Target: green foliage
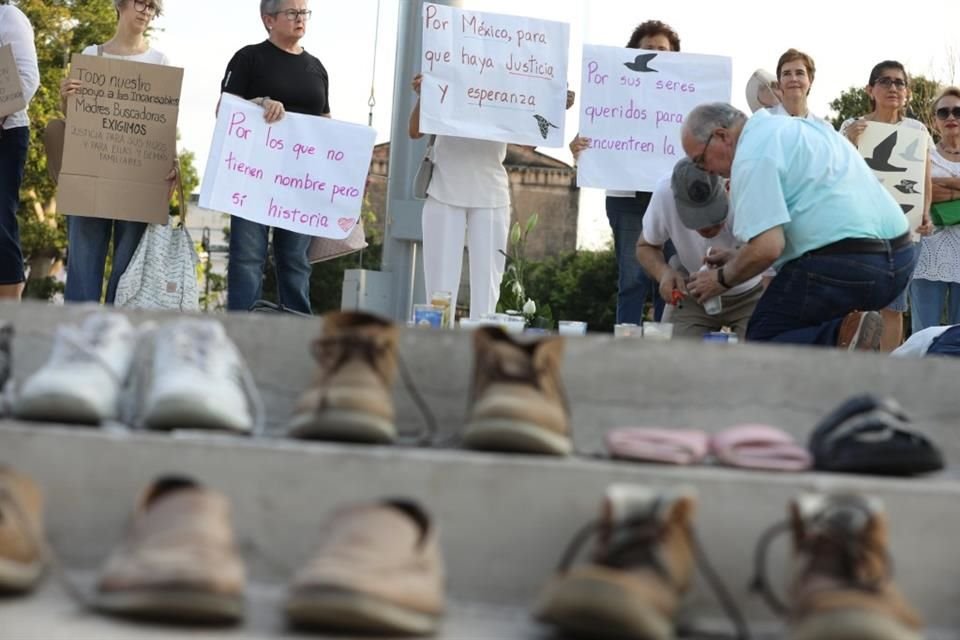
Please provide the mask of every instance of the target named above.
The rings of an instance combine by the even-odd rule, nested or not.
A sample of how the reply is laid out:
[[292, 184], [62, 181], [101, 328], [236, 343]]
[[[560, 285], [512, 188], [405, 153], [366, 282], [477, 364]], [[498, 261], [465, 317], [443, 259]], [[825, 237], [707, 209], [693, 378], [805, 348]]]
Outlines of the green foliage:
[[[929, 79], [921, 75], [911, 77], [911, 95], [908, 105], [908, 115], [921, 121], [933, 132], [931, 106], [933, 100], [936, 96], [940, 89], [940, 84], [935, 80]], [[841, 93], [839, 97], [831, 102], [829, 106], [837, 115], [830, 120], [832, 124], [837, 130], [846, 119], [859, 117], [871, 112], [873, 108], [869, 97], [864, 88], [851, 87]]]

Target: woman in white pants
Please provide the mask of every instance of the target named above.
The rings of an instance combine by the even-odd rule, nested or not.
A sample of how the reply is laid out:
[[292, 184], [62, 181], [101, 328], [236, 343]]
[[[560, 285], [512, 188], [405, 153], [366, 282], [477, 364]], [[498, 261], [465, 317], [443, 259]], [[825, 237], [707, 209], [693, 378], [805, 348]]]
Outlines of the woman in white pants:
[[[433, 150], [434, 167], [422, 213], [425, 284], [428, 297], [433, 291], [447, 291], [453, 294], [451, 305], [455, 309], [460, 280], [465, 233], [469, 254], [470, 284], [470, 317], [474, 319], [495, 311], [504, 270], [510, 215], [509, 177], [503, 166], [507, 145], [499, 142], [437, 135]], [[424, 135], [419, 129], [420, 104], [419, 99], [410, 116], [409, 136], [417, 140]], [[422, 76], [418, 74], [411, 85], [419, 97]]]

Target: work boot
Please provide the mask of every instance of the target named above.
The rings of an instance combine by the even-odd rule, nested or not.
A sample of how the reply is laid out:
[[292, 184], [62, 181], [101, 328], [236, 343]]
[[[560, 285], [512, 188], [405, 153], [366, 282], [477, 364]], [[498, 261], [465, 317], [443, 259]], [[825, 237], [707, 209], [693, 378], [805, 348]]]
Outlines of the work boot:
[[313, 344], [313, 353], [319, 365], [314, 384], [302, 394], [289, 427], [289, 435], [296, 438], [383, 444], [396, 440], [395, 418], [392, 391], [397, 366], [398, 330], [391, 322], [366, 313], [354, 312], [332, 312], [324, 316], [322, 335]]
[[[599, 522], [590, 526], [596, 531], [597, 541], [591, 562], [570, 568], [578, 548], [571, 548], [564, 559], [564, 563], [543, 592], [534, 612], [540, 621], [556, 626], [560, 631], [588, 638], [608, 638], [620, 640], [665, 640], [674, 638], [675, 620], [682, 596], [690, 586], [695, 565], [692, 526], [696, 505], [696, 493], [692, 487], [680, 487], [670, 491], [658, 492], [643, 486], [620, 484], [608, 487]], [[575, 545], [588, 539], [578, 535]]]
[[31, 590], [41, 578], [45, 567], [43, 556], [43, 498], [41, 490], [30, 478], [0, 466], [0, 592], [22, 593]]
[[851, 351], [879, 351], [884, 327], [884, 322], [880, 313], [876, 311], [855, 311], [846, 315], [839, 329], [837, 347]]
[[94, 604], [100, 610], [115, 615], [178, 622], [232, 623], [240, 620], [243, 614], [245, 571], [234, 544], [228, 500], [222, 495], [199, 485], [190, 478], [169, 476], [158, 479], [142, 494], [133, 516], [131, 526], [123, 543], [110, 556], [98, 579]]
[[391, 500], [376, 504], [354, 506], [336, 511], [325, 528], [320, 548], [310, 563], [296, 575], [290, 587], [285, 609], [288, 619], [294, 626], [362, 633], [419, 635], [435, 633], [444, 609], [442, 559], [436, 530], [426, 512], [416, 503], [403, 500]]
[[887, 538], [887, 524], [882, 503], [878, 500], [861, 496], [806, 494], [792, 502], [790, 513], [797, 570], [791, 590], [789, 640], [920, 640], [921, 620], [904, 600], [893, 584]]
[[569, 455], [572, 450], [569, 411], [560, 374], [565, 339], [558, 336], [545, 337], [535, 341], [520, 342], [498, 327], [482, 327], [474, 331], [474, 369], [471, 400], [463, 442], [467, 448], [495, 451], [557, 455]]

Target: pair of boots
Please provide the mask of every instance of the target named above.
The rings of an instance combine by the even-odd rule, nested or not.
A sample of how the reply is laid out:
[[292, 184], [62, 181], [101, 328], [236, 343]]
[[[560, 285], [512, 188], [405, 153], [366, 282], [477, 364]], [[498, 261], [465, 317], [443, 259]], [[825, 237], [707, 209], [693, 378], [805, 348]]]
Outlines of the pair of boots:
[[[739, 640], [749, 638], [749, 630], [719, 579], [706, 562], [694, 533], [697, 494], [691, 486], [661, 492], [635, 485], [612, 485], [607, 491], [599, 519], [578, 535], [557, 572], [540, 597], [535, 614], [541, 621], [582, 637], [627, 640], [666, 640], [674, 638], [683, 594], [690, 588], [695, 567], [699, 564], [737, 628]], [[789, 508], [789, 523], [781, 528], [792, 532], [796, 570], [786, 606], [773, 595], [766, 581], [764, 562], [758, 566], [758, 584], [778, 611], [788, 617], [789, 640], [919, 640], [920, 621], [893, 585], [887, 546], [887, 523], [881, 503], [863, 496], [806, 494], [793, 501]], [[597, 539], [591, 562], [572, 566], [580, 547], [590, 533]], [[761, 543], [760, 558], [764, 558], [771, 536], [767, 535]]]
[[[568, 455], [572, 450], [568, 408], [560, 375], [564, 343], [562, 337], [552, 336], [522, 343], [498, 327], [481, 327], [474, 332], [474, 364], [467, 423], [463, 437], [465, 447], [476, 449], [557, 455]], [[324, 315], [322, 335], [313, 343], [313, 353], [319, 365], [314, 383], [301, 397], [289, 427], [289, 434], [297, 438], [387, 444], [397, 439], [392, 391], [398, 368], [398, 329], [393, 323], [368, 314], [356, 312], [334, 312]]]
[[[292, 626], [392, 634], [425, 634], [435, 631], [444, 612], [443, 570], [437, 530], [425, 510], [410, 500], [387, 500], [382, 502], [350, 506], [333, 512], [322, 531], [320, 549], [292, 580], [284, 604], [287, 619]], [[235, 545], [228, 498], [188, 478], [171, 476], [158, 479], [140, 495], [123, 543], [110, 555], [97, 579], [91, 605], [98, 610], [118, 616], [193, 623], [233, 623], [242, 620], [244, 609], [245, 569]], [[43, 532], [43, 499], [40, 490], [28, 477], [0, 467], [0, 590], [27, 592], [41, 579], [47, 561]]]

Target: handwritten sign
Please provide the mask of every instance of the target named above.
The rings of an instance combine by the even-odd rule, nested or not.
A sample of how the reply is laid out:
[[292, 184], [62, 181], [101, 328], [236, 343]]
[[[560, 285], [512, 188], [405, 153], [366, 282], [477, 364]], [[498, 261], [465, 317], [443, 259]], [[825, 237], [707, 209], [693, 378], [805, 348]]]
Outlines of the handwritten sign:
[[12, 49], [12, 45], [8, 44], [0, 47], [0, 118], [13, 114], [26, 108], [26, 102], [24, 98], [22, 86]]
[[919, 241], [919, 235], [914, 231], [922, 222], [924, 203], [924, 195], [929, 134], [924, 130], [869, 121], [858, 142], [858, 150], [878, 178], [901, 207], [906, 215], [914, 241]]
[[565, 144], [564, 129], [569, 24], [522, 17], [467, 11], [451, 7], [425, 3], [423, 7], [423, 36], [420, 129], [426, 133], [458, 136], [537, 146], [560, 147]]
[[732, 61], [726, 57], [586, 45], [584, 49], [580, 110], [580, 135], [591, 140], [591, 146], [578, 157], [578, 182], [579, 186], [636, 191], [652, 191], [659, 180], [670, 172], [677, 161], [684, 155], [680, 133], [684, 118], [695, 107], [704, 103], [730, 100], [732, 79]]
[[360, 214], [364, 190], [377, 132], [368, 127], [315, 116], [288, 113], [278, 123], [266, 124], [261, 107], [232, 95], [223, 94], [201, 191], [200, 203], [202, 207], [229, 213], [252, 221], [309, 235], [337, 239], [346, 238], [356, 225]]
[[181, 68], [75, 54], [72, 59], [70, 77], [82, 81], [80, 92], [68, 99], [63, 160], [57, 191], [58, 204], [63, 211], [72, 215], [161, 223], [166, 223], [169, 215], [169, 186], [167, 180], [176, 160], [176, 132], [183, 73]]

